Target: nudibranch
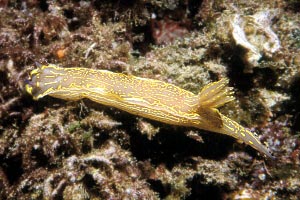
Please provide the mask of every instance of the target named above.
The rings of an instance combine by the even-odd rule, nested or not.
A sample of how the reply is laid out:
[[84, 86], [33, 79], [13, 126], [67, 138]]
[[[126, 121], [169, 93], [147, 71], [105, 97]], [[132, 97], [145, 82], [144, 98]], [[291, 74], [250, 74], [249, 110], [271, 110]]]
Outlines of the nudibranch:
[[97, 70], [85, 68], [64, 68], [53, 65], [45, 65], [30, 72], [30, 78], [25, 87], [27, 92], [32, 95], [35, 100], [48, 95], [66, 100], [77, 100], [86, 98], [104, 105], [111, 106], [128, 112], [132, 114], [169, 124], [183, 126], [192, 127], [228, 135], [237, 139], [251, 146], [271, 158], [274, 158], [267, 147], [260, 142], [256, 135], [234, 121], [220, 113], [217, 108], [234, 99], [232, 88], [227, 86], [229, 81], [225, 79], [206, 85], [197, 95], [171, 84], [162, 81], [132, 76], [105, 70]]

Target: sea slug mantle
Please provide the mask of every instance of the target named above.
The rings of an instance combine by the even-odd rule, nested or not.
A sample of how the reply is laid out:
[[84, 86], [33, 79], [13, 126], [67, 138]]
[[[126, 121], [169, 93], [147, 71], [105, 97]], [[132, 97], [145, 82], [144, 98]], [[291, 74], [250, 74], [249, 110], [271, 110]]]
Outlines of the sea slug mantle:
[[111, 72], [106, 70], [96, 70], [85, 68], [64, 68], [53, 65], [45, 65], [30, 72], [30, 79], [25, 87], [27, 92], [33, 96], [36, 100], [47, 95], [67, 100], [78, 100], [84, 98], [109, 106], [115, 107], [133, 114], [147, 118], [170, 124], [197, 128], [228, 135], [246, 143], [271, 158], [273, 158], [267, 147], [260, 142], [256, 135], [234, 121], [220, 113], [217, 108], [234, 99], [231, 87], [228, 87], [228, 79], [223, 79], [206, 85], [197, 95], [171, 84], [163, 82], [158, 80], [142, 78], [124, 74]]

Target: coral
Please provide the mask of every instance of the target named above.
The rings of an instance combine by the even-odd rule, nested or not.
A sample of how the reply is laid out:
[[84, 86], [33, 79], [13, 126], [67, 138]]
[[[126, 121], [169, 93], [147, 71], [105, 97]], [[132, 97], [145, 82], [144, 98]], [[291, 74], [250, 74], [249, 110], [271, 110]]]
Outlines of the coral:
[[[194, 158], [193, 160], [194, 164], [183, 166], [178, 165], [171, 170], [169, 170], [163, 165], [158, 166], [154, 172], [149, 176], [152, 183], [156, 182], [161, 184], [165, 191], [168, 191], [163, 198], [170, 199], [191, 198], [195, 195], [191, 193], [199, 192], [203, 189], [201, 185], [210, 185], [210, 187], [221, 187], [224, 191], [228, 190], [233, 189], [237, 186], [237, 181], [234, 176], [230, 171], [231, 169], [226, 162], [218, 162], [218, 164], [213, 161], [205, 160]], [[193, 190], [199, 190], [197, 191], [191, 191], [190, 185], [192, 185]]]
[[280, 103], [281, 103], [290, 99], [290, 98], [287, 94], [281, 93], [274, 91], [270, 91], [266, 89], [261, 89], [260, 91], [260, 95], [261, 97], [264, 101], [266, 105], [266, 106], [270, 111], [271, 112], [280, 111], [277, 109], [280, 109]]
[[[63, 197], [71, 199], [74, 199], [78, 197], [82, 199], [91, 198], [95, 198], [95, 193], [96, 195], [106, 199], [124, 198], [133, 199], [142, 199], [147, 198], [156, 199], [156, 194], [148, 189], [147, 185], [144, 181], [139, 179], [141, 171], [137, 167], [133, 165], [134, 160], [131, 161], [130, 154], [122, 149], [112, 141], [108, 141], [101, 148], [81, 157], [72, 156], [65, 160], [62, 172], [58, 172], [54, 175], [51, 175], [46, 178], [44, 182], [44, 192], [47, 191], [46, 197], [53, 198], [63, 193]], [[54, 187], [53, 181], [55, 177], [55, 175], [59, 179]], [[69, 186], [64, 189], [61, 189], [62, 185], [66, 185], [68, 182], [70, 186]], [[93, 187], [88, 186], [93, 182]]]
[[[200, 39], [194, 35], [193, 37], [187, 40], [179, 41], [175, 41], [174, 44], [163, 47], [157, 47], [152, 51], [148, 53], [135, 64], [134, 72], [139, 76], [153, 78], [162, 80], [169, 83], [174, 84], [197, 94], [203, 86], [209, 83], [212, 79], [209, 72], [211, 71], [214, 75], [214, 69], [210, 70], [210, 66], [206, 67], [199, 66], [201, 62], [201, 59], [204, 59], [206, 50], [200, 46], [196, 46], [193, 48], [186, 48], [186, 46], [190, 46], [194, 45], [194, 40]], [[219, 70], [218, 74], [222, 73], [221, 77], [226, 76], [221, 72]]]
[[188, 31], [184, 26], [180, 26], [180, 23], [173, 21], [169, 19], [161, 20], [157, 20], [153, 18], [151, 21], [151, 24], [152, 36], [156, 44], [168, 44], [172, 43], [175, 39], [181, 38], [188, 33]]
[[299, 158], [300, 160], [299, 153], [299, 145], [300, 141], [298, 137], [290, 135], [291, 133], [291, 124], [289, 124], [290, 118], [288, 115], [286, 116], [282, 116], [279, 118], [271, 122], [269, 122], [264, 126], [260, 128], [260, 131], [264, 133], [262, 136], [262, 140], [267, 142], [269, 145], [270, 149], [276, 154], [280, 154], [281, 156], [282, 162], [287, 163], [300, 163]]
[[[112, 141], [107, 141], [94, 151], [87, 150], [87, 146], [92, 149], [99, 139], [95, 136], [91, 135], [92, 140], [89, 144], [79, 142], [84, 140], [85, 135], [81, 126], [85, 126], [108, 130], [112, 130], [115, 125], [101, 113], [94, 112], [93, 115], [102, 120], [96, 122], [94, 117], [87, 115], [77, 128], [70, 124], [63, 124], [64, 119], [69, 119], [75, 117], [73, 112], [74, 108], [70, 107], [69, 112], [65, 113], [65, 109], [52, 110], [35, 116], [30, 119], [29, 126], [22, 137], [11, 142], [19, 145], [11, 150], [11, 154], [22, 155], [23, 162], [19, 164], [22, 166], [23, 171], [18, 177], [10, 175], [8, 180], [15, 178], [20, 179], [19, 186], [20, 190], [13, 192], [9, 195], [17, 196], [22, 195], [31, 195], [31, 199], [39, 199], [42, 195], [44, 199], [51, 199], [63, 196], [70, 199], [79, 198], [85, 199], [96, 195], [105, 198], [115, 198], [119, 197], [139, 199], [150, 198], [156, 198], [156, 194], [150, 190], [144, 180], [139, 179], [141, 172], [135, 164], [136, 162], [129, 152], [125, 151], [118, 145]], [[32, 170], [43, 166], [46, 164], [53, 167], [62, 166], [54, 171], [47, 171], [43, 170], [39, 172]], [[6, 188], [7, 180], [3, 175], [1, 181]], [[71, 155], [75, 153], [80, 154], [86, 151], [90, 152], [81, 156]], [[6, 162], [15, 155], [8, 155]], [[35, 182], [35, 186], [30, 185], [31, 180]], [[89, 187], [91, 183], [94, 187]]]
[[228, 195], [226, 195], [226, 199], [242, 200], [255, 199], [271, 199], [275, 197], [275, 196], [274, 192], [270, 191], [267, 191], [263, 193], [256, 191], [252, 189], [245, 188]]
[[149, 140], [153, 139], [153, 138], [159, 131], [159, 127], [155, 127], [150, 123], [141, 119], [139, 119], [137, 123], [137, 129], [142, 133], [140, 134], [145, 134]]

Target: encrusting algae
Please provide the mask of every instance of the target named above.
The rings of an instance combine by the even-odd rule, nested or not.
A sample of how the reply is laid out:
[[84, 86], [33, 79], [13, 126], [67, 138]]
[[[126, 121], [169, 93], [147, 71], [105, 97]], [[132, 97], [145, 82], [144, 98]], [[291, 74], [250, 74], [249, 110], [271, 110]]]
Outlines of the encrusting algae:
[[87, 98], [91, 100], [108, 106], [112, 106], [136, 115], [148, 118], [169, 124], [192, 127], [228, 135], [246, 143], [271, 158], [273, 158], [267, 147], [262, 144], [255, 135], [234, 121], [221, 114], [217, 108], [233, 100], [234, 100], [232, 88], [227, 86], [229, 80], [223, 79], [209, 84], [202, 89], [198, 95], [189, 92], [174, 85], [157, 80], [136, 77], [134, 76], [111, 72], [106, 70], [96, 70], [84, 68], [62, 68], [55, 65], [44, 65], [30, 73], [30, 80], [26, 85], [26, 91], [33, 96], [36, 100], [47, 95], [67, 100], [78, 100], [83, 98]]

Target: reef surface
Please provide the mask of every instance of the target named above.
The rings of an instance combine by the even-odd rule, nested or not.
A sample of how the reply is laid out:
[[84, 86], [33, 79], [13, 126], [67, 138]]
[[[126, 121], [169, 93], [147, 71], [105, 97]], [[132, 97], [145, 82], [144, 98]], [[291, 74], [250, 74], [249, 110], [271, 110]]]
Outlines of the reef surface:
[[[300, 46], [300, 2], [295, 0], [257, 1], [162, 0], [76, 1], [33, 1], [1, 0], [0, 8], [0, 199], [188, 199], [300, 199]], [[83, 67], [108, 70], [168, 82], [195, 93], [208, 83], [227, 77], [234, 88], [236, 100], [222, 107], [221, 112], [257, 133], [261, 141], [267, 143], [276, 158], [275, 162], [266, 158], [250, 147], [238, 143], [231, 137], [192, 128], [173, 126], [138, 117], [116, 109], [85, 100], [69, 102], [50, 97], [35, 101], [23, 90], [29, 73], [39, 65], [50, 63], [65, 67]]]

